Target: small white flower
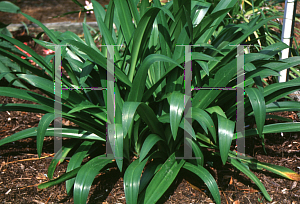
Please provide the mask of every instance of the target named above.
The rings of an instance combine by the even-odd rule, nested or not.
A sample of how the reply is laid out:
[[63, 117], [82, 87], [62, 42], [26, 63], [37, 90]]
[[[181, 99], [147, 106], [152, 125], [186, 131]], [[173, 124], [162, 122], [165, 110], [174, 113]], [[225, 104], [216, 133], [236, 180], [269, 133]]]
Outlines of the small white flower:
[[[91, 4], [89, 1], [85, 1], [86, 6], [83, 7], [87, 10], [92, 10], [93, 8], [92, 2]], [[90, 11], [92, 14], [93, 12], [94, 11]], [[90, 12], [89, 11], [87, 12], [88, 13]]]

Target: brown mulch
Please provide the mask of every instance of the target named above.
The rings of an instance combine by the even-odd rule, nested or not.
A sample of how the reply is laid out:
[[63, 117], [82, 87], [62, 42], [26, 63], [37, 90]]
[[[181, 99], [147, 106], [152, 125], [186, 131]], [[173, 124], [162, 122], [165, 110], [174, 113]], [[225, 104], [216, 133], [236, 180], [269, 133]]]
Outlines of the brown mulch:
[[[72, 22], [83, 22], [84, 15], [79, 15], [79, 13], [75, 14], [69, 14], [65, 16], [59, 17], [55, 16], [60, 16], [68, 12], [77, 11], [81, 10], [81, 8], [71, 0], [53, 0], [49, 1], [43, 0], [8, 0], [16, 5], [20, 8], [22, 12], [27, 14], [33, 17], [43, 23], [49, 23], [69, 21]], [[17, 24], [23, 22], [29, 25], [31, 22], [21, 14], [17, 14], [0, 12], [0, 18], [3, 23], [8, 24], [12, 23]], [[108, 4], [110, 0], [96, 0], [103, 6]], [[87, 15], [87, 21], [96, 21], [95, 16], [93, 15]], [[81, 4], [85, 6], [85, 0], [78, 0]]]
[[[45, 203], [73, 203], [73, 197], [66, 195], [65, 183], [42, 190], [37, 189], [37, 185], [48, 180], [47, 176], [47, 169], [53, 156], [54, 146], [54, 142], [52, 137], [46, 137], [44, 142], [42, 158], [38, 159], [36, 151], [36, 142], [35, 138], [29, 138], [0, 146], [0, 203], [36, 203], [40, 204]], [[241, 203], [280, 203], [295, 204], [300, 203], [300, 183], [295, 181], [288, 180], [266, 171], [253, 171], [256, 176], [261, 180], [274, 202], [266, 202], [259, 190], [251, 180], [228, 164], [223, 167], [219, 161], [213, 161], [212, 165], [204, 167], [211, 172], [218, 184], [221, 196], [222, 204], [232, 203], [236, 204]], [[265, 135], [267, 156], [265, 155], [259, 139], [257, 137], [246, 140], [246, 152], [260, 161], [287, 167], [300, 174], [300, 133], [284, 133], [283, 135], [279, 134], [271, 134]], [[179, 176], [175, 180], [165, 195], [160, 199], [158, 203], [213, 203], [213, 199], [204, 183], [198, 180], [189, 173], [181, 171]], [[116, 168], [110, 168], [107, 172], [99, 174], [95, 179], [90, 191], [88, 203], [125, 203], [125, 198], [122, 175]], [[57, 1], [29, 0], [31, 1], [10, 0], [20, 6], [24, 12], [34, 16], [43, 22], [53, 22], [49, 16], [58, 15], [68, 11], [77, 10], [79, 7], [73, 4], [71, 0], [65, 0], [66, 2], [60, 10], [62, 4]], [[33, 127], [37, 127], [40, 119], [44, 114], [16, 111], [0, 112], [0, 140], [22, 130]], [[23, 42], [27, 42], [37, 53], [44, 55], [40, 46], [33, 47], [32, 37], [24, 35], [24, 32], [15, 32], [14, 36]], [[25, 100], [0, 96], [0, 103], [34, 103]], [[57, 166], [54, 177], [62, 175], [66, 170], [69, 161], [67, 160]], [[284, 112], [277, 114], [292, 119], [299, 122], [299, 118], [295, 112]], [[40, 9], [50, 7], [53, 9], [53, 13], [42, 11], [44, 15], [39, 17]], [[67, 17], [57, 20], [59, 21], [72, 20], [76, 21], [79, 14], [75, 14], [73, 18]], [[14, 23], [20, 22], [19, 18], [8, 17]], [[72, 122], [63, 119], [63, 124], [74, 126]], [[0, 81], [0, 87], [8, 84], [4, 79]], [[0, 20], [5, 19], [5, 16], [0, 11]], [[45, 96], [42, 92], [36, 89], [31, 90]], [[68, 142], [69, 139], [64, 138], [63, 142]], [[272, 121], [267, 121], [267, 123], [272, 123]], [[92, 14], [89, 18], [93, 18]]]

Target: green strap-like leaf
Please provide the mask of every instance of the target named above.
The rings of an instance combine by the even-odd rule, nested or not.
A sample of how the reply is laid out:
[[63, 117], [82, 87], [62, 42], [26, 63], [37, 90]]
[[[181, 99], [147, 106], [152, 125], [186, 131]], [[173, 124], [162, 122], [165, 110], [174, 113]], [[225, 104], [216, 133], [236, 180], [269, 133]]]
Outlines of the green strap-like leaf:
[[184, 94], [183, 94], [179, 92], [173, 92], [170, 97], [170, 123], [172, 134], [175, 141], [176, 139], [178, 128], [178, 127], [180, 123], [184, 109], [185, 103], [186, 105], [187, 100], [190, 100], [190, 98], [185, 98]]
[[[83, 160], [87, 155], [87, 154], [91, 147], [95, 142], [96, 141], [84, 141], [79, 147], [76, 151], [74, 155], [73, 154], [68, 164], [67, 170], [66, 171], [67, 173], [72, 171], [77, 168], [80, 167]], [[66, 181], [66, 189], [68, 196], [70, 193], [75, 181], [75, 178], [73, 178]]]
[[265, 197], [268, 201], [272, 201], [272, 200], [265, 188], [258, 178], [249, 170], [239, 161], [236, 159], [228, 159], [231, 164], [239, 170], [248, 176], [258, 187], [262, 192]]
[[[36, 87], [46, 91], [50, 94], [51, 94], [55, 91], [54, 90], [53, 82], [50, 81], [38, 76], [27, 74], [18, 74], [17, 76], [20, 78], [25, 80], [32, 85]], [[75, 104], [79, 104], [83, 102], [85, 99], [82, 95], [72, 91], [72, 92], [69, 93], [63, 92], [62, 97], [62, 99], [66, 100], [71, 103]]]
[[[130, 44], [130, 41], [133, 35], [133, 33], [136, 30], [133, 23], [132, 22], [132, 18], [133, 18], [130, 12], [130, 9], [127, 1], [123, 0], [115, 0], [116, 13], [118, 14], [120, 22], [120, 26], [125, 39], [126, 44], [128, 47], [131, 54], [132, 52], [132, 41]], [[133, 81], [131, 80], [130, 80], [131, 82]]]
[[208, 112], [211, 114], [216, 113], [221, 116], [225, 118], [227, 118], [227, 117], [223, 110], [218, 106], [215, 106], [207, 108], [204, 110]]
[[23, 50], [25, 51], [33, 57], [31, 58], [34, 62], [38, 64], [42, 67], [45, 67], [49, 75], [52, 76], [52, 71], [50, 66], [45, 62], [44, 58], [39, 55], [35, 52], [29, 47], [25, 45], [21, 42], [13, 38], [11, 38], [5, 35], [1, 34], [0, 33], [0, 37], [1, 37], [17, 46]]
[[18, 111], [29, 112], [40, 113], [44, 113], [53, 112], [54, 110], [54, 109], [44, 105], [30, 104], [21, 103], [19, 104], [14, 103], [10, 103], [8, 104], [0, 104], [0, 111]]
[[[5, 78], [9, 83], [13, 81], [14, 80], [15, 80], [12, 85], [15, 86], [23, 88], [28, 89], [24, 84], [19, 81], [17, 81], [17, 78], [10, 69], [11, 68], [9, 68], [4, 64], [4, 60], [9, 60], [7, 61], [11, 62], [11, 59], [5, 57], [5, 58], [2, 56], [0, 56], [0, 71], [1, 75], [0, 76], [0, 81], [4, 76]], [[17, 65], [16, 63], [15, 66]]]
[[278, 72], [291, 67], [299, 65], [300, 60], [300, 56], [293, 56], [295, 57], [291, 57], [274, 62], [270, 62], [263, 65], [263, 67], [266, 67]]
[[139, 162], [142, 162], [143, 160], [147, 155], [151, 149], [158, 141], [163, 140], [160, 137], [155, 134], [151, 134], [147, 136], [144, 142], [140, 152]]
[[263, 95], [258, 89], [252, 88], [247, 88], [246, 86], [245, 90], [247, 94], [249, 97], [254, 113], [256, 123], [258, 132], [260, 137], [263, 139], [263, 129], [266, 117], [266, 110], [265, 101]]
[[202, 127], [206, 133], [208, 133], [207, 130], [208, 129], [212, 135], [213, 138], [215, 143], [216, 143], [216, 138], [217, 140], [216, 133], [216, 129], [212, 119], [211, 118], [208, 113], [201, 109], [197, 108], [192, 108], [192, 118], [196, 120]]
[[[292, 123], [279, 123], [267, 125], [264, 126], [263, 130], [263, 134], [273, 133], [290, 132], [299, 132], [300, 128], [300, 122], [294, 122]], [[257, 129], [250, 129], [245, 131], [245, 137], [247, 137], [257, 135], [259, 134]], [[238, 136], [237, 139], [241, 138], [241, 136]]]
[[80, 141], [78, 140], [76, 141], [69, 142], [63, 145], [60, 149], [55, 155], [52, 160], [48, 168], [48, 172], [47, 175], [51, 180], [53, 177], [53, 175], [55, 170], [57, 166], [65, 160], [65, 158], [75, 145], [77, 145]]
[[151, 108], [147, 105], [143, 103], [141, 103], [138, 108], [137, 111], [140, 116], [145, 122], [149, 127], [152, 132], [160, 136], [164, 139], [164, 135], [162, 125], [157, 118], [155, 114]]
[[186, 162], [183, 167], [184, 168], [195, 174], [204, 181], [211, 193], [217, 204], [220, 204], [221, 202], [220, 194], [219, 191], [218, 186], [214, 178], [213, 177], [204, 167], [200, 166], [196, 166], [188, 162]]
[[115, 39], [115, 34], [113, 26], [114, 21], [115, 7], [114, 1], [110, 1], [108, 6], [106, 12], [104, 20], [104, 22], [106, 26], [112, 34], [114, 39]]
[[[192, 138], [196, 139], [195, 131], [194, 130], [191, 124], [185, 119], [186, 120], [181, 120], [180, 124], [179, 125], [180, 128], [184, 130], [190, 135], [192, 136]], [[162, 123], [170, 123], [170, 114], [165, 114], [158, 118], [158, 120]], [[178, 139], [178, 138], [180, 139], [181, 137], [176, 138]]]
[[140, 187], [140, 180], [142, 172], [148, 159], [146, 159], [142, 162], [140, 163], [138, 159], [137, 159], [129, 165], [125, 172], [124, 177], [124, 181], [123, 186], [124, 184], [124, 190], [127, 204], [128, 203], [136, 204], [138, 199], [139, 185]]
[[145, 58], [136, 74], [136, 75], [133, 81], [131, 89], [128, 96], [128, 101], [140, 102], [142, 99], [144, 93], [145, 85], [149, 67], [150, 67], [150, 65], [157, 61], [162, 61], [172, 63], [180, 67], [183, 67], [175, 61], [171, 59], [166, 56], [158, 54], [151, 54]]
[[205, 72], [209, 77], [209, 72], [208, 63], [203, 61], [200, 61], [196, 60], [196, 61]]
[[99, 53], [100, 53], [100, 51], [96, 46], [92, 37], [90, 31], [87, 27], [86, 23], [82, 23], [83, 27], [83, 29], [85, 41], [87, 44], [88, 45], [92, 47], [93, 49]]
[[[267, 113], [276, 112], [293, 111], [300, 111], [300, 102], [294, 101], [281, 101], [279, 102], [274, 102], [267, 105], [266, 106], [266, 111]], [[248, 114], [251, 115], [253, 114]]]
[[191, 140], [190, 138], [186, 138], [192, 148], [192, 152], [193, 151], [196, 158], [197, 159], [189, 159], [189, 163], [190, 162], [198, 166], [199, 164], [199, 166], [203, 166], [204, 162], [204, 156], [202, 152], [200, 147], [199, 142], [194, 139]]
[[[119, 168], [120, 172], [122, 172], [124, 158], [123, 160], [123, 150], [124, 152], [123, 145], [123, 131], [122, 124], [115, 124], [115, 138], [114, 140], [110, 140], [110, 142], [114, 142], [114, 149], [115, 150], [114, 154], [118, 168]], [[126, 150], [124, 151], [130, 151], [128, 150], [124, 149]]]
[[[133, 78], [136, 67], [138, 61], [138, 57], [141, 53], [139, 52], [144, 52], [143, 48], [144, 48], [146, 43], [145, 39], [150, 35], [150, 31], [153, 25], [154, 20], [156, 17], [159, 11], [162, 10], [168, 14], [169, 15], [171, 15], [169, 11], [163, 8], [153, 7], [155, 8], [150, 8], [143, 16], [139, 23], [137, 28], [135, 31], [133, 38], [134, 38], [132, 51], [131, 54], [131, 60], [128, 77], [131, 82], [133, 81]], [[128, 32], [132, 34], [132, 31]], [[130, 41], [125, 40], [128, 42]], [[128, 22], [125, 23], [128, 24]], [[130, 37], [131, 39], [131, 34]]]
[[253, 165], [250, 165], [250, 168], [256, 165], [260, 168], [266, 169], [267, 170], [284, 177], [289, 179], [291, 180], [300, 181], [300, 175], [288, 168], [282, 166], [274, 165], [266, 163], [260, 162], [253, 162], [252, 160]]
[[76, 112], [81, 112], [79, 111], [92, 108], [96, 108], [100, 109], [100, 107], [96, 105], [94, 105], [87, 103], [86, 104], [85, 102], [80, 104], [76, 107], [75, 107], [68, 112], [68, 114], [70, 114]]
[[211, 3], [205, 2], [192, 1], [192, 6], [191, 4], [192, 10], [192, 14], [194, 13], [192, 22], [194, 26], [195, 26], [201, 23], [202, 20], [208, 11], [208, 10], [211, 6]]
[[149, 127], [152, 132], [158, 135], [163, 138], [164, 138], [164, 134], [162, 130], [162, 126], [151, 108], [147, 105], [143, 103], [129, 102], [125, 102], [123, 107], [122, 116], [122, 124], [124, 128], [123, 130], [123, 134], [126, 135], [131, 123], [132, 123], [133, 117], [135, 113], [136, 110], [140, 116], [145, 122]]
[[[102, 6], [96, 1], [92, 0], [93, 5], [96, 19], [97, 21], [98, 26], [103, 37], [103, 39], [106, 45], [114, 45], [117, 43], [113, 40], [112, 34], [108, 29], [104, 22], [104, 10]], [[114, 46], [115, 54], [114, 56], [117, 62], [118, 61], [120, 60], [120, 56], [118, 50], [120, 49], [115, 46]], [[101, 16], [102, 14], [103, 18]], [[106, 50], [105, 48], [104, 50]], [[105, 55], [106, 57], [106, 54]]]
[[288, 168], [281, 166], [275, 165], [268, 163], [261, 162], [254, 158], [249, 156], [244, 157], [239, 154], [235, 154], [234, 152], [231, 152], [231, 157], [236, 158], [236, 156], [243, 162], [247, 164], [250, 168], [256, 170], [260, 170], [265, 169], [283, 177], [291, 180], [300, 181], [300, 175]]
[[[66, 40], [68, 43], [77, 47], [84, 52], [96, 63], [107, 70], [107, 59], [101, 54], [97, 53], [90, 47], [82, 43], [72, 40]], [[119, 68], [115, 67], [115, 73], [116, 77], [126, 84], [127, 86], [131, 87], [132, 85], [130, 81], [129, 81], [127, 77]]]
[[130, 0], [127, 0], [127, 2], [130, 8], [131, 14], [133, 18], [135, 25], [139, 25], [138, 24], [140, 20], [140, 16], [138, 12], [137, 6], [134, 1]]
[[151, 163], [147, 165], [147, 167], [143, 173], [142, 178], [141, 176], [140, 184], [139, 193], [141, 193], [147, 186], [149, 182], [152, 178], [157, 172], [161, 167], [163, 164], [161, 162], [157, 161], [152, 161]]
[[124, 102], [122, 113], [122, 121], [123, 131], [123, 135], [126, 136], [130, 127], [132, 124], [133, 118], [135, 114], [136, 110], [138, 107], [140, 103], [138, 102], [131, 102], [125, 101], [127, 102]]
[[219, 145], [221, 157], [224, 166], [226, 162], [228, 157], [228, 153], [231, 145], [234, 132], [235, 124], [234, 122], [221, 116], [217, 114], [218, 122], [218, 131]]
[[[41, 70], [37, 69], [33, 66], [28, 61], [23, 59], [16, 55], [12, 53], [10, 53], [14, 51], [9, 52], [5, 50], [0, 48], [0, 51], [1, 55], [5, 56], [11, 60], [15, 62], [22, 67], [36, 75], [40, 76], [44, 76], [46, 78], [52, 80], [50, 79], [52, 78], [47, 75], [46, 76], [44, 70]], [[20, 54], [19, 52], [18, 54]]]
[[[178, 65], [172, 64], [170, 64], [169, 68], [168, 66], [166, 71], [163, 75], [152, 87], [147, 90], [143, 96], [142, 101], [146, 101], [149, 100], [150, 97], [157, 88], [163, 81], [166, 77], [172, 75], [174, 70], [175, 70], [176, 67], [178, 67]], [[184, 56], [181, 56], [177, 61], [178, 64], [184, 63]], [[181, 65], [180, 68], [184, 69]]]
[[[208, 41], [211, 37], [212, 33], [216, 30], [218, 26], [223, 20], [226, 13], [225, 13], [214, 19], [214, 20], [210, 26], [210, 28], [205, 31], [205, 32], [196, 43], [196, 44], [200, 42], [208, 42]], [[217, 5], [212, 12], [212, 14], [219, 11], [224, 10], [228, 8], [231, 8], [236, 4], [237, 0], [221, 0]]]
[[67, 180], [71, 179], [76, 176], [81, 167], [79, 167], [69, 172], [65, 173], [61, 176], [53, 180], [51, 180], [47, 182], [43, 183], [39, 185], [38, 186], [39, 189], [44, 189], [49, 187], [54, 186], [63, 182]]
[[276, 83], [269, 85], [264, 88], [264, 92], [265, 102], [267, 104], [274, 102], [274, 101], [295, 91], [300, 89], [300, 78], [296, 78], [289, 81], [280, 83]]
[[30, 16], [29, 15], [22, 12], [20, 12], [22, 15], [32, 22], [36, 24], [42, 28], [50, 39], [52, 40], [52, 42], [58, 45], [60, 44], [60, 42], [56, 37], [53, 32], [49, 30], [46, 26], [34, 18]]
[[[232, 78], [232, 77], [236, 75], [237, 70], [236, 67], [237, 67], [236, 63], [237, 63], [236, 59], [233, 59], [232, 61], [221, 68], [214, 74], [214, 78], [209, 80], [209, 84], [204, 84], [203, 87], [225, 87]], [[202, 109], [204, 109], [210, 105], [213, 101], [221, 92], [221, 90], [208, 90], [202, 89], [198, 91], [197, 92], [193, 99], [193, 104], [192, 102], [193, 107], [198, 107]]]
[[74, 203], [77, 204], [85, 204], [87, 201], [88, 195], [93, 181], [96, 175], [98, 175], [100, 170], [102, 169], [108, 164], [114, 162], [110, 159], [106, 159], [106, 155], [102, 156], [96, 157], [91, 160], [81, 167], [77, 174], [76, 178], [75, 179], [73, 195], [74, 193]]
[[279, 76], [278, 72], [274, 71], [270, 69], [264, 68], [257, 68], [257, 69], [250, 72], [246, 73], [245, 77], [246, 81], [242, 83], [245, 83], [245, 86], [249, 85], [251, 81], [251, 79], [252, 79], [258, 76], [263, 77], [261, 78], [267, 77], [272, 75], [275, 76]]
[[[104, 136], [104, 139], [95, 134], [94, 134], [82, 129], [72, 128], [61, 128], [62, 134], [60, 135], [55, 135], [58, 137], [65, 137], [70, 138], [85, 139], [101, 141], [106, 141]], [[16, 133], [1, 140], [0, 141], [0, 146], [8, 143], [27, 138], [35, 136], [37, 136], [37, 127], [33, 127], [35, 128], [29, 128]], [[57, 129], [51, 128], [47, 128], [47, 132], [46, 130], [45, 136], [53, 136], [55, 130], [59, 130], [56, 128]]]
[[0, 11], [2, 12], [17, 13], [18, 13], [22, 10], [19, 7], [8, 1], [3, 1], [1, 2], [0, 3]]
[[156, 203], [172, 183], [178, 174], [185, 162], [185, 160], [179, 160], [175, 158], [175, 153], [173, 153], [162, 166], [160, 170], [157, 172], [153, 178], [145, 191], [145, 197], [143, 198], [139, 198], [139, 203], [151, 204]]
[[266, 115], [266, 119], [274, 119], [282, 121], [291, 122], [293, 122], [293, 119], [283, 117], [276, 115]]
[[[49, 93], [53, 93], [54, 91], [53, 81], [52, 83], [50, 80], [46, 80], [46, 79], [41, 77], [29, 74], [17, 74], [18, 78], [25, 80], [33, 86], [35, 86], [37, 88], [43, 89]], [[43, 82], [43, 83], [40, 82], [44, 81]]]
[[37, 132], [37, 142], [36, 140], [37, 146], [37, 151], [39, 158], [41, 155], [42, 150], [45, 134], [50, 124], [55, 118], [55, 117], [54, 113], [46, 113], [41, 119], [38, 125]]

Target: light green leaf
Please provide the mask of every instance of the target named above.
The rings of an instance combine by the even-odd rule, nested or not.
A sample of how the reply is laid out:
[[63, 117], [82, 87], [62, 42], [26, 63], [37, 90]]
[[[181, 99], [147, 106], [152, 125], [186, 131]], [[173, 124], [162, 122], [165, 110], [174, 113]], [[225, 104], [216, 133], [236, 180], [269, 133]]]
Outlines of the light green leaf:
[[262, 94], [258, 89], [252, 88], [245, 88], [245, 90], [249, 97], [254, 113], [256, 123], [259, 134], [259, 135], [263, 140], [263, 129], [266, 117], [266, 109], [265, 102], [264, 98]]
[[178, 128], [178, 127], [180, 123], [184, 109], [184, 107], [186, 103], [189, 98], [185, 98], [184, 94], [183, 94], [179, 92], [173, 92], [170, 97], [170, 123], [172, 134], [175, 141], [176, 139]]
[[234, 122], [219, 115], [217, 115], [218, 121], [218, 131], [219, 145], [221, 157], [224, 166], [226, 162], [228, 157], [228, 152], [229, 152], [232, 141], [233, 135], [234, 134], [235, 122]]
[[132, 124], [133, 118], [135, 114], [136, 110], [138, 107], [140, 103], [141, 102], [129, 102], [127, 101], [123, 103], [122, 117], [123, 135], [126, 136], [130, 127]]

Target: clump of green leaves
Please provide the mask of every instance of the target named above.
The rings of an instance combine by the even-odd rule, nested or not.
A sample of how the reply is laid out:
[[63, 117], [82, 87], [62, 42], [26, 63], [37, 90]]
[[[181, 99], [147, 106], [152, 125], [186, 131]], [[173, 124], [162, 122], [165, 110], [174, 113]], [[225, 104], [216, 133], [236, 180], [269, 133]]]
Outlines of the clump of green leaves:
[[[204, 181], [216, 203], [221, 203], [217, 184], [213, 177], [205, 168], [205, 163], [221, 159], [222, 164], [229, 163], [247, 175], [259, 188], [267, 200], [272, 200], [263, 185], [250, 169], [260, 170], [265, 169], [289, 179], [300, 181], [300, 175], [287, 168], [260, 162], [252, 158], [238, 154], [229, 149], [236, 138], [236, 92], [208, 89], [193, 90], [190, 98], [185, 96], [184, 66], [185, 62], [185, 47], [180, 45], [199, 45], [191, 47], [192, 65], [192, 87], [213, 88], [236, 87], [237, 69], [236, 45], [247, 44], [247, 38], [272, 19], [259, 16], [243, 23], [220, 26], [226, 15], [236, 4], [238, 0], [222, 0], [209, 12], [212, 3], [201, 1], [184, 1], [174, 0], [162, 6], [159, 0], [154, 0], [152, 4], [147, 0], [111, 0], [106, 11], [97, 1], [92, 1], [95, 14], [104, 45], [125, 45], [125, 51], [119, 46], [114, 46], [114, 70], [115, 123], [114, 160], [99, 151], [99, 146], [106, 142], [107, 100], [111, 95], [104, 91], [82, 90], [62, 91], [62, 117], [76, 123], [80, 128], [63, 127], [61, 136], [75, 139], [63, 146], [52, 161], [48, 169], [50, 181], [39, 185], [39, 188], [45, 188], [65, 181], [68, 195], [73, 191], [74, 203], [86, 203], [90, 187], [95, 176], [109, 167], [116, 166], [124, 173], [124, 189], [127, 203], [156, 203], [166, 191], [182, 169], [186, 169]], [[0, 70], [1, 77], [9, 74], [17, 80], [22, 79], [47, 94], [50, 98], [25, 90], [9, 87], [1, 87], [0, 92], [2, 96], [21, 98], [38, 103], [40, 105], [22, 104], [10, 104], [0, 105], [0, 111], [18, 110], [45, 113], [37, 128], [32, 128], [19, 132], [0, 141], [0, 145], [29, 137], [36, 137], [38, 155], [42, 152], [44, 136], [53, 136], [54, 128], [48, 126], [55, 119], [53, 86], [54, 66], [51, 60], [54, 56], [41, 57], [20, 42], [8, 36], [1, 34], [0, 53], [5, 60]], [[266, 113], [288, 110], [299, 110], [299, 102], [275, 102], [280, 98], [300, 88], [300, 82], [298, 78], [285, 83], [265, 84], [263, 78], [272, 75], [276, 75], [282, 70], [300, 63], [299, 56], [278, 61], [277, 54], [288, 46], [279, 42], [264, 47], [257, 53], [247, 53], [244, 58], [245, 76], [245, 125], [255, 122], [258, 128], [245, 130], [245, 137], [258, 136], [264, 141], [264, 134], [270, 133], [299, 131], [300, 123], [284, 122], [265, 126]], [[62, 65], [70, 77], [62, 76], [62, 87], [107, 87], [107, 49], [103, 46], [100, 52], [95, 44], [87, 26], [83, 23], [84, 41], [72, 32], [59, 33], [49, 30], [35, 19], [15, 9], [31, 21], [41, 26], [52, 42], [36, 41], [40, 45], [50, 48], [46, 45], [62, 45]], [[64, 160], [58, 156], [71, 156], [66, 173], [54, 180], [53, 175], [56, 165]], [[194, 159], [184, 159], [184, 129], [191, 136], [185, 140], [192, 147]], [[191, 114], [193, 124], [185, 123], [184, 113], [188, 99], [192, 100]], [[19, 47], [32, 55], [27, 59], [20, 59], [14, 45]], [[44, 70], [39, 70], [28, 63], [29, 59], [37, 63]], [[91, 157], [87, 163], [81, 164], [85, 157]], [[112, 27], [114, 22], [116, 26], [116, 32]], [[206, 155], [211, 161], [204, 161]], [[202, 150], [209, 150], [205, 155]], [[12, 67], [8, 62], [14, 63]]]

